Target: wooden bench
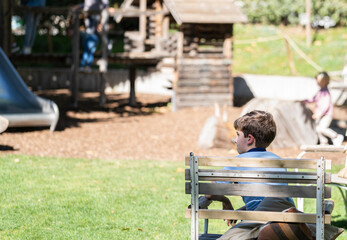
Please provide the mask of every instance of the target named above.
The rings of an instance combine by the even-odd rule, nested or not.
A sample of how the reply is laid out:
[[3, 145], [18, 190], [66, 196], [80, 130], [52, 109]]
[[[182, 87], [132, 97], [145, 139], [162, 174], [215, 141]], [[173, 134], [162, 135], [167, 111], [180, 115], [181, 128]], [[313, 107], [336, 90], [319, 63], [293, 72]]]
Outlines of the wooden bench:
[[[331, 168], [331, 161], [323, 158], [319, 159], [276, 159], [254, 158], [212, 157], [196, 156], [192, 153], [185, 158], [185, 165], [190, 167], [185, 169], [185, 177], [186, 181], [185, 185], [186, 193], [191, 195], [191, 207], [186, 209], [186, 217], [191, 219], [191, 239], [195, 240], [199, 239], [199, 228], [198, 219], [234, 219], [243, 220], [289, 222], [312, 223], [316, 223], [316, 239], [324, 239], [324, 224], [329, 224], [331, 220], [330, 214], [325, 214], [324, 199], [331, 197], [331, 188], [324, 185], [330, 182], [331, 177], [331, 173], [325, 173], [325, 170]], [[207, 194], [216, 195], [243, 196], [278, 197], [293, 197], [316, 198], [316, 214], [273, 212], [247, 211], [204, 209], [199, 208], [199, 194], [203, 195]], [[298, 172], [291, 171], [285, 172], [278, 172], [246, 170], [238, 171], [216, 169], [216, 167], [232, 167], [283, 168], [292, 169], [296, 168], [305, 169], [315, 169], [315, 172], [310, 171]], [[225, 184], [225, 182], [282, 183], [288, 183], [289, 185], [248, 184], [246, 188], [244, 184]], [[207, 233], [203, 236], [208, 239], [210, 237], [215, 238], [219, 235], [212, 236]]]

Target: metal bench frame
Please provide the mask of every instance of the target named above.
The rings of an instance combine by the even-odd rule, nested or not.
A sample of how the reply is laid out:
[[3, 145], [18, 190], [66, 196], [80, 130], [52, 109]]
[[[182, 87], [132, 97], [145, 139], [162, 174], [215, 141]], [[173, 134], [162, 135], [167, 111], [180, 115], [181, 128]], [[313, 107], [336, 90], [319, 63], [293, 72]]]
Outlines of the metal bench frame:
[[[331, 174], [324, 171], [331, 168], [331, 161], [323, 158], [317, 159], [281, 159], [231, 158], [194, 156], [191, 152], [190, 156], [186, 158], [186, 166], [191, 166], [186, 171], [186, 194], [191, 194], [191, 208], [186, 210], [186, 217], [191, 218], [191, 240], [199, 240], [199, 218], [210, 219], [235, 219], [246, 220], [269, 221], [269, 215], [271, 221], [316, 223], [316, 239], [324, 239], [324, 224], [329, 224], [331, 219], [330, 214], [325, 214], [324, 203], [324, 199], [331, 197], [331, 188], [324, 185], [330, 182]], [[305, 185], [299, 186], [294, 185], [286, 186], [273, 186], [262, 193], [264, 197], [296, 197], [300, 196], [305, 197], [316, 198], [316, 214], [296, 213], [262, 212], [252, 211], [240, 211], [205, 209], [199, 209], [199, 194], [215, 194], [212, 192], [220, 193], [221, 189], [215, 181], [221, 181], [221, 178], [225, 178], [227, 183], [232, 179], [237, 179], [241, 182], [268, 182], [301, 183]], [[263, 172], [239, 171], [239, 173], [225, 171], [212, 170], [204, 168], [200, 168], [200, 166], [243, 166], [248, 167], [276, 167], [293, 168], [300, 166], [304, 169], [316, 169], [316, 173], [308, 172], [273, 172], [275, 173]], [[242, 196], [230, 191], [232, 184], [228, 185], [229, 190], [223, 195], [231, 195]], [[241, 192], [246, 188], [242, 188], [242, 184], [236, 184], [237, 189]], [[257, 185], [258, 187], [266, 189], [268, 185]], [[293, 190], [278, 190], [283, 188], [295, 189]], [[306, 183], [315, 184], [315, 186], [307, 186]], [[314, 190], [310, 197], [308, 191]], [[247, 186], [250, 188], [252, 184]], [[207, 227], [204, 231], [207, 232]], [[212, 181], [207, 183], [205, 181]]]

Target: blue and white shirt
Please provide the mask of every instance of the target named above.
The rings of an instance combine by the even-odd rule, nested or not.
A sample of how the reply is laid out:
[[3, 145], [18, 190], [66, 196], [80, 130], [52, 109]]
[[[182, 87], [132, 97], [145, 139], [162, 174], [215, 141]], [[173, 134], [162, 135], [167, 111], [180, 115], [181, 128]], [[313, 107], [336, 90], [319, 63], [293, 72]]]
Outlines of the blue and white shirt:
[[[235, 157], [246, 158], [280, 158], [279, 156], [271, 152], [267, 152], [265, 148], [253, 148], [248, 151], [237, 156]], [[246, 208], [246, 210], [251, 211], [255, 209], [260, 203], [264, 198], [264, 197], [247, 196], [243, 196], [242, 198], [245, 204]], [[286, 168], [265, 168], [245, 167], [224, 167], [223, 170], [244, 170], [265, 171], [274, 171], [287, 172]], [[288, 185], [285, 183], [259, 183], [243, 182], [238, 184], [257, 184], [278, 185]], [[294, 202], [292, 198], [286, 198], [286, 200], [294, 204]]]

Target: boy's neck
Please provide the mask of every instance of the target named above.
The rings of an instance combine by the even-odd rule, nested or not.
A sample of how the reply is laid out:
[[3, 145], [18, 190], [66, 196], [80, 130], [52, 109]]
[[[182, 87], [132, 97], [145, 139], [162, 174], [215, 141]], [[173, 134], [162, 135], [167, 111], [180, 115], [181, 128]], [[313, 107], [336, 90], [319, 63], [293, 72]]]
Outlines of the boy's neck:
[[266, 151], [266, 149], [265, 148], [261, 148], [255, 147], [256, 148], [252, 148], [247, 151], [248, 152], [257, 152], [255, 151], [259, 152]]

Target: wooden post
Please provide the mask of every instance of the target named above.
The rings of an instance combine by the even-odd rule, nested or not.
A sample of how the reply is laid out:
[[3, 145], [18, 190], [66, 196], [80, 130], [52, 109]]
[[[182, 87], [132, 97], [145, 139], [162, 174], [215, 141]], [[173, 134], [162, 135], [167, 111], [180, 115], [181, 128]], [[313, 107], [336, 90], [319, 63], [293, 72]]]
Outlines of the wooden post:
[[230, 61], [228, 68], [229, 68], [229, 72], [230, 76], [229, 81], [229, 89], [231, 97], [230, 100], [231, 100], [230, 105], [233, 106], [234, 102], [234, 83], [232, 67], [233, 61], [233, 50], [234, 46], [233, 43], [234, 23], [231, 27], [231, 31], [229, 36], [228, 37], [228, 38], [230, 42], [229, 45], [230, 43], [229, 49], [228, 47], [226, 55]]
[[[4, 16], [5, 8], [4, 4], [5, 6], [5, 1], [0, 1], [0, 32], [3, 33], [4, 33]], [[4, 46], [3, 48], [4, 37], [4, 34], [1, 34], [0, 37], [0, 46], [3, 50]]]
[[[163, 14], [156, 14], [155, 17], [155, 36], [156, 38], [160, 38], [162, 35], [162, 28]], [[160, 12], [163, 10], [162, 6], [159, 0], [155, 0], [154, 7], [155, 5], [155, 11]]]
[[108, 61], [108, 39], [107, 35], [108, 25], [108, 19], [109, 17], [108, 10], [104, 8], [101, 14], [101, 23], [102, 27], [101, 36], [101, 60], [99, 64], [99, 71], [102, 72], [107, 72], [108, 64], [107, 59]]
[[135, 89], [136, 71], [136, 66], [134, 65], [130, 65], [129, 70], [130, 89], [129, 101], [129, 105], [133, 107], [137, 106], [136, 105], [136, 94]]
[[[155, 17], [155, 51], [160, 52], [162, 51], [161, 40], [162, 40], [163, 32], [163, 14], [156, 14]], [[162, 12], [163, 9], [161, 4], [159, 0], [155, 0], [154, 7], [155, 5], [155, 11], [160, 12]]]
[[[162, 28], [162, 36], [167, 39], [169, 35], [170, 20], [169, 16], [165, 15], [163, 19]], [[165, 6], [164, 4], [163, 9], [166, 11], [168, 11], [166, 4]]]
[[181, 58], [183, 55], [183, 48], [184, 40], [184, 36], [183, 32], [179, 32], [175, 34], [177, 34], [177, 51], [176, 56], [177, 58]]
[[108, 64], [108, 39], [107, 35], [108, 25], [108, 17], [109, 17], [107, 9], [103, 9], [102, 13], [101, 14], [101, 23], [102, 27], [101, 38], [101, 59], [99, 65], [99, 72], [100, 70], [99, 78], [100, 82], [99, 91], [100, 92], [99, 99], [99, 105], [102, 107], [106, 101], [105, 96], [105, 73], [107, 72]]
[[307, 19], [306, 24], [306, 44], [309, 46], [311, 46], [312, 42], [311, 31], [311, 0], [306, 0], [306, 15]]
[[12, 1], [10, 0], [4, 0], [0, 1], [0, 45], [3, 50], [7, 56], [11, 55], [11, 45], [12, 39], [11, 28], [12, 8]]
[[224, 40], [223, 47], [223, 54], [225, 58], [230, 59], [232, 58], [232, 37], [228, 37]]
[[288, 56], [289, 64], [291, 71], [292, 75], [296, 75], [297, 74], [295, 66], [290, 48], [288, 41], [286, 38], [284, 38], [287, 51]]
[[105, 74], [102, 72], [101, 71], [98, 75], [99, 79], [99, 84], [100, 82], [99, 89], [100, 94], [99, 97], [99, 106], [102, 107], [103, 107], [106, 101], [105, 90]]
[[78, 107], [78, 100], [79, 82], [79, 78], [80, 52], [79, 47], [80, 49], [80, 29], [79, 16], [79, 11], [74, 11], [73, 14], [73, 37], [72, 42], [73, 50], [73, 61], [71, 79], [71, 105], [76, 108]]
[[140, 0], [140, 10], [141, 14], [139, 18], [139, 30], [140, 36], [142, 41], [144, 41], [145, 38], [146, 40], [146, 31], [147, 19], [146, 14], [144, 14], [147, 8], [147, 0]]

